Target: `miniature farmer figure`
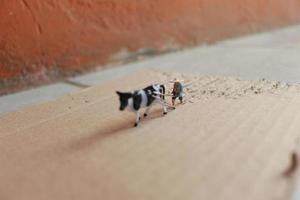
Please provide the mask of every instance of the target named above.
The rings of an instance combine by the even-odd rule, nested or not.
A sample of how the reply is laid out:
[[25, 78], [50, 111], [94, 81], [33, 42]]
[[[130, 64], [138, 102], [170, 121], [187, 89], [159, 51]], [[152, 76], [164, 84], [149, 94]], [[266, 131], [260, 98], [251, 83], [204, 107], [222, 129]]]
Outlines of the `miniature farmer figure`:
[[172, 99], [172, 103], [173, 107], [175, 104], [175, 100], [178, 98], [179, 98], [181, 105], [183, 102], [183, 84], [176, 78], [171, 82], [173, 82]]

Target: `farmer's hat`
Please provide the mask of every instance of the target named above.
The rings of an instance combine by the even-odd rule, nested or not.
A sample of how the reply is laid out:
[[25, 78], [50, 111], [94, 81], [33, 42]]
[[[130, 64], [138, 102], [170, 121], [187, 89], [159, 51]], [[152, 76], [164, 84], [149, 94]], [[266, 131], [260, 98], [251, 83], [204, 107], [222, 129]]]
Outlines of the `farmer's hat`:
[[184, 80], [176, 78], [174, 78], [174, 79], [170, 81], [170, 83], [183, 82]]

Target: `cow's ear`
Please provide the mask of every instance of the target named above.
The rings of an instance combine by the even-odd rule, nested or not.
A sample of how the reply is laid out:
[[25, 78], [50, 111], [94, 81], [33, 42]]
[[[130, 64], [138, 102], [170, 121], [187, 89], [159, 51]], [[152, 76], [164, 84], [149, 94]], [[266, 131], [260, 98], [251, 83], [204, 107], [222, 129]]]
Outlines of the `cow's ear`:
[[117, 93], [120, 97], [122, 93], [118, 91], [116, 91], [116, 95]]

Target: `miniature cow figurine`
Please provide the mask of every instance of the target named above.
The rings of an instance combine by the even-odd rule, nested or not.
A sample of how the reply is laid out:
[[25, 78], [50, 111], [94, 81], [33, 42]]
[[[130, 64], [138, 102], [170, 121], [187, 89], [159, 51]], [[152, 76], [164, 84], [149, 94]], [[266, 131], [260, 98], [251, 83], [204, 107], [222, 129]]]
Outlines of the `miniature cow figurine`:
[[127, 93], [116, 91], [117, 95], [118, 94], [120, 102], [120, 107], [118, 108], [122, 111], [126, 109], [128, 110], [136, 113], [136, 120], [134, 126], [137, 127], [139, 123], [141, 118], [140, 117], [140, 109], [146, 107], [146, 110], [143, 117], [147, 117], [149, 111], [152, 106], [157, 103], [163, 106], [163, 114], [166, 115], [167, 113], [167, 107], [164, 96], [165, 94], [165, 86], [163, 85], [156, 84], [147, 87], [141, 90], [134, 91], [133, 93], [129, 92], [125, 92]]

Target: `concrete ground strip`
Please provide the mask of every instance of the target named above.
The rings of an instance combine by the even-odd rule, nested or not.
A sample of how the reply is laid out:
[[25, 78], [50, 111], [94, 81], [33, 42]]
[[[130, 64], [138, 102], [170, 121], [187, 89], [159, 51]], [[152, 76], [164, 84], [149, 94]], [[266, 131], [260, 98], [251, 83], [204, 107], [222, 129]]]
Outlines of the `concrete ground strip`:
[[294, 26], [283, 29], [225, 41], [209, 46], [203, 46], [176, 52], [153, 58], [140, 61], [115, 68], [97, 72], [82, 76], [69, 79], [76, 84], [60, 83], [53, 86], [47, 86], [11, 95], [0, 97], [0, 113], [4, 113], [17, 110], [22, 107], [53, 99], [61, 95], [80, 90], [82, 87], [77, 85], [84, 85], [88, 86], [99, 85], [111, 80], [127, 75], [135, 71], [147, 68], [169, 71], [191, 72], [206, 75], [220, 75], [240, 77], [246, 79], [255, 79], [264, 78], [296, 83], [300, 82], [300, 61], [299, 57], [300, 45], [300, 26]]

